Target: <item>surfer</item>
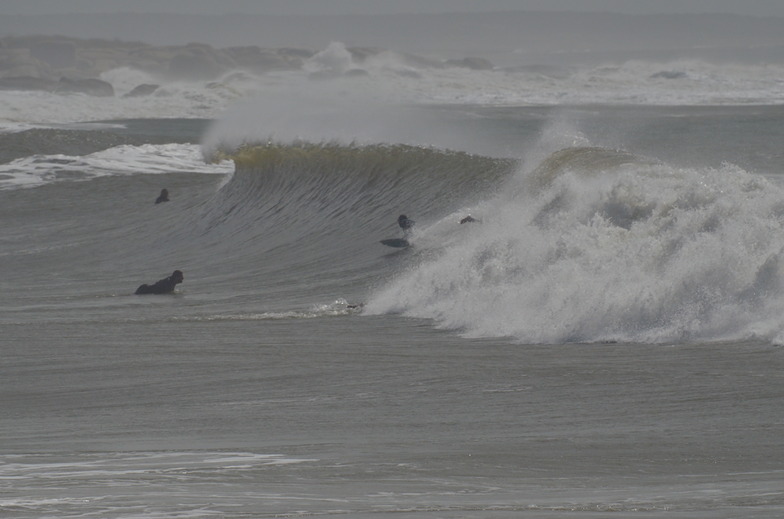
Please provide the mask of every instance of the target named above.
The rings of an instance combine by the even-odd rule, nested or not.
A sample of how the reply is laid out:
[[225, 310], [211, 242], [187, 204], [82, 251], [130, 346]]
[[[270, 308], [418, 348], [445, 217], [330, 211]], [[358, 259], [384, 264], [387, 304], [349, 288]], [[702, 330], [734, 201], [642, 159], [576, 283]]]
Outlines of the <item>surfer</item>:
[[410, 244], [408, 240], [415, 222], [402, 213], [398, 218], [398, 225], [404, 232], [404, 238], [396, 238], [381, 240], [381, 243], [390, 247], [401, 248], [408, 247]]
[[406, 215], [402, 214], [398, 217], [398, 224], [400, 228], [407, 232], [414, 227], [415, 221], [411, 220]]
[[135, 295], [154, 294], [168, 294], [173, 292], [177, 284], [183, 282], [184, 278], [183, 273], [179, 270], [175, 270], [170, 277], [162, 279], [151, 285], [143, 284], [137, 288]]
[[476, 222], [478, 221], [469, 214], [470, 215], [468, 215], [461, 219], [459, 223], [462, 224], [474, 222]]
[[160, 194], [159, 197], [155, 200], [155, 204], [158, 204], [162, 202], [167, 202], [169, 201], [168, 194], [168, 190], [164, 188], [165, 189], [162, 189]]

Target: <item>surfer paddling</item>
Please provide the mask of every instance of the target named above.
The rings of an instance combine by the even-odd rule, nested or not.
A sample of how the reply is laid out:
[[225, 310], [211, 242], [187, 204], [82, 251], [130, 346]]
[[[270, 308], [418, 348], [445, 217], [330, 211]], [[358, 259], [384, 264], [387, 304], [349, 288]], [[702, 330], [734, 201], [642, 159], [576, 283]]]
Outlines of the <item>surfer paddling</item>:
[[158, 204], [162, 202], [167, 202], [169, 201], [168, 194], [168, 190], [164, 188], [165, 189], [162, 189], [160, 194], [159, 197], [155, 200], [155, 204]]
[[135, 295], [156, 294], [166, 294], [173, 293], [176, 285], [184, 281], [183, 273], [179, 270], [175, 270], [170, 277], [162, 279], [151, 285], [143, 284], [137, 288]]

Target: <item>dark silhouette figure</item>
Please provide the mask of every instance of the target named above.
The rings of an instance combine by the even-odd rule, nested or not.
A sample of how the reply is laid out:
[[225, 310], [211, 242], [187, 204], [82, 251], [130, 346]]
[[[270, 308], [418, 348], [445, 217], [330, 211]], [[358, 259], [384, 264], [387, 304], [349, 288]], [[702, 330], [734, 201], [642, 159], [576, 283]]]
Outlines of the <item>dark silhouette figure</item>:
[[155, 205], [156, 204], [163, 202], [167, 202], [169, 201], [168, 194], [168, 190], [164, 188], [161, 192], [159, 196], [155, 201]]
[[474, 222], [476, 222], [480, 221], [474, 218], [470, 215], [468, 215], [461, 219], [459, 223], [462, 224]]
[[183, 282], [184, 278], [183, 273], [179, 270], [175, 270], [170, 277], [162, 279], [151, 285], [143, 284], [137, 288], [135, 295], [156, 294], [168, 294], [173, 292], [177, 284]]
[[407, 217], [406, 215], [402, 214], [398, 217], [398, 225], [405, 231], [409, 231], [414, 226], [415, 222]]

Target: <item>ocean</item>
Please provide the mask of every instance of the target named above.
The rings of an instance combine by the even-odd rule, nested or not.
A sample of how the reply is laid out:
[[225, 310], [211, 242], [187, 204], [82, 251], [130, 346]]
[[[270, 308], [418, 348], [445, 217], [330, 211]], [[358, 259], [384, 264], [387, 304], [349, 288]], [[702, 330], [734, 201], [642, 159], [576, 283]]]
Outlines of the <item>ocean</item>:
[[[104, 98], [24, 92], [0, 92], [0, 331], [0, 516], [7, 518], [262, 518], [266, 517], [527, 518], [593, 517], [776, 518], [784, 514], [784, 101], [780, 66], [720, 66], [691, 61], [558, 70], [400, 70], [391, 59], [366, 74], [317, 81], [298, 71], [255, 77], [232, 75], [217, 83], [173, 82], [148, 99]], [[136, 296], [135, 287], [167, 276], [182, 269], [185, 281], [170, 295]], [[401, 213], [416, 221], [407, 248], [386, 248], [379, 240], [404, 236], [396, 221]], [[118, 70], [106, 78], [128, 89], [142, 80], [136, 71]], [[345, 62], [339, 44], [324, 51], [319, 63]], [[153, 203], [164, 187], [171, 201]]]

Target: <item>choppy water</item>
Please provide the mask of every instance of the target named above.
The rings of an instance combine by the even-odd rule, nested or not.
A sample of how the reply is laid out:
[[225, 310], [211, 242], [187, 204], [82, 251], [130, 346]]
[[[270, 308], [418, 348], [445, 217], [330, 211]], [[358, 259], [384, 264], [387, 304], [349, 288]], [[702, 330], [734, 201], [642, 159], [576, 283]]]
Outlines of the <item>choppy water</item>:
[[[783, 110], [779, 106], [719, 107], [486, 107], [467, 105], [395, 110], [369, 105], [361, 118], [332, 103], [316, 113], [310, 97], [288, 118], [264, 102], [245, 102], [218, 119], [114, 120], [0, 134], [0, 216], [4, 229], [0, 237], [0, 349], [0, 511], [4, 517], [378, 517], [605, 517], [778, 517], [783, 510], [781, 440], [784, 425], [782, 324]], [[135, 286], [162, 278], [177, 267], [186, 277], [173, 296], [133, 296]], [[395, 218], [403, 212], [417, 221], [408, 249], [387, 249], [378, 240], [402, 235]], [[172, 201], [152, 203], [165, 186]], [[482, 222], [457, 223], [469, 213]]]

